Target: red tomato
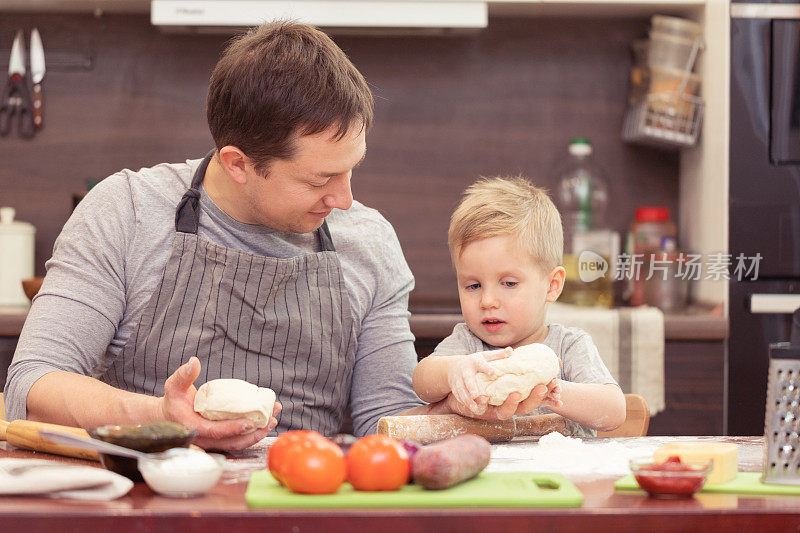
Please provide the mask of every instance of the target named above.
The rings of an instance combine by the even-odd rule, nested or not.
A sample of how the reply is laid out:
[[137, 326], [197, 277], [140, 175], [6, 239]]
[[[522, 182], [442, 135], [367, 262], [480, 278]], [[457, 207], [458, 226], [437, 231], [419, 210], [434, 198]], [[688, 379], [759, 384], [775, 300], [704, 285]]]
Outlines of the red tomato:
[[280, 472], [287, 487], [294, 492], [308, 494], [328, 494], [336, 492], [346, 479], [346, 466], [345, 455], [339, 446], [324, 438], [310, 438], [291, 445], [285, 455], [285, 466], [280, 468]]
[[361, 439], [351, 446], [347, 454], [347, 470], [348, 480], [356, 490], [367, 491], [384, 491], [397, 490], [409, 481], [411, 473], [411, 466], [408, 453], [400, 442], [384, 435], [371, 435]]
[[282, 484], [286, 485], [282, 472], [288, 464], [286, 457], [288, 451], [297, 443], [306, 441], [310, 439], [319, 439], [326, 440], [322, 435], [316, 432], [307, 430], [296, 430], [283, 433], [278, 438], [269, 448], [267, 463], [269, 469], [274, 478]]

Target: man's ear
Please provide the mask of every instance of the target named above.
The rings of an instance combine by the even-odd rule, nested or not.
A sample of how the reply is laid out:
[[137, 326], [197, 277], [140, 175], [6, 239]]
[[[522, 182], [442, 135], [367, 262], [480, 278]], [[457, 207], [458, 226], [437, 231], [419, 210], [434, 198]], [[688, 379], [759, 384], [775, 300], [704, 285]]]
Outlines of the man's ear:
[[245, 184], [248, 176], [253, 170], [252, 161], [237, 147], [228, 145], [219, 150], [219, 159], [223, 168], [233, 181], [239, 184]]
[[565, 269], [561, 265], [551, 270], [549, 274], [549, 284], [546, 297], [546, 301], [551, 303], [556, 301], [560, 295], [563, 289], [565, 280]]

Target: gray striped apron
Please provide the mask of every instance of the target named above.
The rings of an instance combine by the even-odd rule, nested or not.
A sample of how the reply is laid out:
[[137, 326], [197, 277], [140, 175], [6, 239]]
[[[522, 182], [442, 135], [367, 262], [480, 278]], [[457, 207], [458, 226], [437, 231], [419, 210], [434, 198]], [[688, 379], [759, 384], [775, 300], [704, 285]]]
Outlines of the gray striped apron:
[[237, 378], [274, 390], [283, 407], [277, 432], [293, 429], [313, 429], [326, 434], [339, 432], [349, 395], [356, 350], [355, 327], [339, 261], [326, 222], [316, 231], [321, 251], [288, 258], [261, 256], [217, 245], [197, 236], [200, 211], [200, 187], [213, 152], [202, 161], [176, 211], [176, 231], [171, 254], [161, 280], [121, 355], [115, 359], [101, 379], [110, 385], [134, 392], [158, 396], [163, 395], [165, 379], [192, 356], [198, 357], [203, 366], [196, 386], [216, 378]]

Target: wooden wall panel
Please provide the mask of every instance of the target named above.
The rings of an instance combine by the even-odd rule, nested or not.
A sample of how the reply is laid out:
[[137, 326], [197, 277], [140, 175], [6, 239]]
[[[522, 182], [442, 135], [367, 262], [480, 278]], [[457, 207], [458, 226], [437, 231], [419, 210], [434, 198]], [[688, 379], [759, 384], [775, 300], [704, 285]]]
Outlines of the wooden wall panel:
[[[368, 137], [369, 155], [352, 182], [356, 199], [381, 211], [395, 227], [417, 281], [411, 307], [458, 307], [455, 286], [446, 246], [446, 230], [450, 214], [464, 188], [480, 175], [523, 174], [551, 190], [557, 183], [551, 169], [566, 153], [567, 141], [574, 136], [592, 137], [599, 160], [608, 173], [612, 198], [610, 225], [621, 231], [628, 227], [635, 205], [656, 204], [676, 209], [678, 194], [678, 155], [621, 143], [620, 132], [628, 81], [629, 43], [646, 33], [647, 19], [579, 19], [493, 19], [486, 31], [460, 37], [402, 37], [334, 36], [373, 87], [376, 97], [376, 125]], [[219, 35], [166, 35], [153, 28], [145, 16], [92, 16], [4, 13], [0, 18], [0, 66], [5, 61], [15, 29], [39, 27], [48, 53], [92, 51], [96, 62], [92, 71], [47, 70], [45, 130], [31, 142], [12, 137], [0, 139], [0, 204], [16, 206], [19, 218], [37, 226], [37, 271], [41, 275], [58, 232], [70, 214], [72, 194], [81, 190], [86, 179], [102, 178], [122, 168], [132, 168], [202, 156], [211, 143], [205, 122], [204, 103], [208, 76], [227, 38]]]
[[665, 358], [665, 383], [666, 409], [651, 419], [648, 435], [723, 435], [724, 371], [724, 345], [722, 341], [714, 342], [673, 342], [666, 343]]

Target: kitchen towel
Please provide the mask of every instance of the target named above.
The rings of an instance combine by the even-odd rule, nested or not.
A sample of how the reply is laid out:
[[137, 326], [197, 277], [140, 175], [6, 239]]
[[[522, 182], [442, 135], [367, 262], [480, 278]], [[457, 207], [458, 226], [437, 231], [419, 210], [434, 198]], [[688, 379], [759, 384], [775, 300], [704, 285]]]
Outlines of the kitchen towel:
[[89, 500], [110, 500], [126, 495], [133, 485], [132, 481], [118, 474], [99, 468], [47, 460], [31, 459], [3, 458], [0, 462], [0, 495], [22, 495]]
[[651, 416], [665, 409], [664, 384], [664, 361], [665, 341], [663, 312], [657, 308], [646, 306], [627, 308], [590, 308], [561, 303], [553, 303], [548, 306], [547, 321], [552, 323], [581, 328], [590, 334], [603, 361], [624, 392], [639, 394], [646, 400]]

